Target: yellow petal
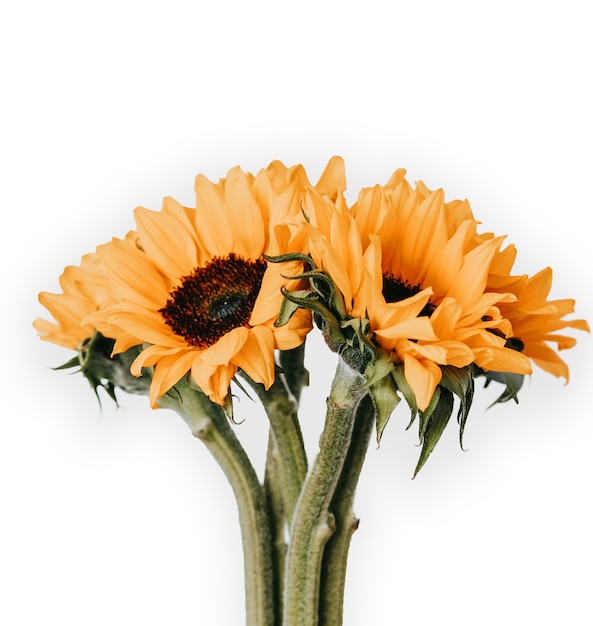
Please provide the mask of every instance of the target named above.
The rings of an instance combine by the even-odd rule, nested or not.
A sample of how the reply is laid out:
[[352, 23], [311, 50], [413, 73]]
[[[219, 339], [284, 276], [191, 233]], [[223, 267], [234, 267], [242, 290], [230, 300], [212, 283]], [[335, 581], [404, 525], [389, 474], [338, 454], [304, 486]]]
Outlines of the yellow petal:
[[147, 343], [174, 348], [187, 346], [185, 339], [174, 334], [164, 322], [161, 316], [155, 312], [133, 307], [129, 304], [125, 309], [117, 310], [109, 316], [109, 323], [118, 327], [130, 334], [138, 338], [138, 343]]
[[175, 283], [182, 277], [190, 273], [197, 265], [198, 261], [195, 241], [191, 234], [175, 216], [167, 213], [152, 211], [139, 207], [134, 213], [142, 246], [144, 250], [161, 272], [167, 276], [171, 282]]
[[187, 352], [163, 357], [155, 364], [149, 395], [151, 408], [158, 408], [157, 402], [159, 398], [178, 382], [191, 368], [195, 355], [191, 350]]
[[168, 285], [164, 276], [160, 273], [147, 255], [141, 251], [131, 247], [123, 242], [112, 242], [98, 247], [97, 252], [108, 273], [111, 287], [116, 297], [150, 308], [155, 306], [155, 304], [166, 301], [169, 291]]
[[449, 290], [448, 295], [452, 296], [461, 304], [464, 309], [470, 309], [473, 305], [483, 293], [486, 286], [490, 264], [500, 244], [501, 238], [496, 238], [485, 242], [468, 253], [465, 257], [457, 276], [456, 280]]
[[247, 340], [240, 351], [232, 358], [232, 362], [247, 373], [255, 382], [262, 383], [267, 390], [274, 381], [274, 334], [271, 329], [264, 326], [257, 326], [250, 330]]
[[212, 401], [217, 403], [223, 405], [226, 397], [229, 392], [230, 382], [237, 372], [237, 368], [233, 363], [228, 365], [222, 365], [216, 368], [210, 380], [210, 383], [213, 390], [212, 394], [209, 396]]
[[265, 239], [265, 231], [261, 211], [250, 190], [247, 175], [237, 166], [228, 172], [225, 187], [224, 197], [227, 220], [232, 233], [233, 245], [232, 249], [234, 253], [247, 259], [259, 259], [264, 249]]
[[337, 195], [338, 190], [344, 191], [346, 188], [345, 166], [342, 158], [338, 156], [333, 156], [329, 161], [322, 174], [319, 180], [315, 186], [319, 193], [327, 195], [334, 201]]
[[422, 202], [414, 211], [414, 218], [408, 222], [403, 243], [401, 272], [412, 284], [422, 284], [425, 276], [425, 269], [430, 266], [436, 253], [442, 249], [447, 240], [447, 232], [444, 211], [442, 190], [437, 190]]
[[271, 321], [274, 322], [278, 317], [283, 297], [281, 291], [282, 286], [293, 287], [296, 283], [285, 277], [304, 272], [301, 262], [278, 263], [280, 264], [269, 263], [263, 278], [259, 293], [253, 308], [249, 323], [252, 327], [261, 324], [266, 324]]
[[210, 257], [226, 257], [233, 249], [233, 243], [231, 230], [227, 218], [221, 188], [210, 181], [204, 175], [198, 175], [195, 180], [196, 202], [196, 230], [202, 246], [208, 253]]
[[156, 345], [152, 345], [144, 349], [135, 359], [131, 364], [130, 371], [134, 376], [142, 376], [142, 368], [154, 366], [162, 357], [174, 355], [185, 354], [194, 350], [190, 348], [177, 348], [171, 349]]
[[440, 368], [429, 361], [420, 360], [408, 354], [404, 355], [404, 374], [407, 381], [415, 395], [417, 405], [419, 410], [425, 410], [429, 405], [436, 388], [441, 379], [442, 375]]
[[356, 204], [352, 207], [352, 211], [361, 234], [363, 247], [367, 245], [369, 240], [369, 236], [378, 232], [388, 212], [388, 202], [383, 189], [380, 185], [376, 185], [375, 187], [361, 190]]
[[201, 355], [201, 359], [204, 364], [217, 366], [229, 364], [233, 358], [243, 347], [249, 336], [249, 330], [244, 327], [238, 327], [227, 333], [214, 344], [203, 351]]

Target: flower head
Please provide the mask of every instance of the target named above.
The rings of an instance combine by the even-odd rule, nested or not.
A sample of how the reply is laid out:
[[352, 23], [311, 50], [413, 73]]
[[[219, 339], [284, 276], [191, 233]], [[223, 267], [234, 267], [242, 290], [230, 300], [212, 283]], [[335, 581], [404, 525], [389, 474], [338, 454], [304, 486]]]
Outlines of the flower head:
[[575, 340], [556, 332], [565, 327], [590, 330], [585, 320], [566, 321], [562, 318], [574, 308], [573, 300], [547, 301], [552, 273], [547, 269], [531, 278], [511, 275], [514, 247], [501, 248], [503, 237], [477, 231], [478, 226], [467, 201], [445, 202], [443, 190], [430, 191], [421, 181], [413, 188], [405, 179], [405, 170], [397, 170], [386, 185], [363, 189], [350, 209], [340, 190], [334, 201], [308, 189], [303, 204], [303, 218], [293, 231], [293, 239], [308, 255], [310, 289], [286, 296], [284, 322], [298, 306], [312, 309], [330, 347], [357, 371], [364, 373], [376, 412], [377, 440], [403, 394], [412, 412], [412, 422], [419, 413], [419, 432], [422, 448], [416, 474], [432, 452], [452, 414], [455, 396], [459, 397], [458, 417], [461, 441], [474, 394], [474, 377], [482, 375], [505, 384], [505, 390], [496, 402], [516, 399], [525, 374], [531, 373], [531, 360], [557, 375], [569, 376], [567, 366], [547, 344], [555, 341], [559, 349], [573, 347]]
[[[144, 367], [154, 367], [150, 396], [152, 405], [188, 372], [200, 388], [215, 402], [224, 404], [230, 382], [240, 367], [254, 380], [268, 387], [274, 380], [274, 350], [295, 348], [311, 328], [310, 313], [301, 310], [283, 328], [275, 326], [282, 299], [281, 288], [287, 281], [283, 274], [300, 271], [301, 263], [279, 267], [266, 261], [263, 256], [285, 251], [287, 242], [282, 225], [300, 211], [300, 199], [309, 182], [301, 166], [289, 168], [276, 161], [254, 176], [236, 167], [216, 184], [199, 174], [195, 179], [196, 208], [184, 207], [171, 198], [165, 198], [161, 212], [138, 207], [135, 212], [139, 245], [135, 248], [123, 245], [99, 247], [97, 253], [105, 267], [114, 303], [87, 319], [99, 328], [116, 329], [114, 354], [125, 350], [135, 343], [146, 345], [132, 365], [132, 373], [139, 375]], [[317, 186], [330, 197], [343, 182], [343, 167], [340, 159], [332, 159]]]
[[404, 365], [406, 378], [414, 393], [417, 406], [422, 410], [427, 408], [442, 377], [442, 366], [464, 367], [474, 363], [482, 368], [526, 374], [531, 371], [529, 358], [506, 346], [505, 338], [512, 328], [500, 311], [499, 304], [516, 300], [514, 293], [486, 291], [491, 264], [501, 248], [502, 238], [477, 235], [477, 224], [466, 201], [445, 202], [443, 190], [431, 191], [421, 182], [413, 189], [405, 179], [404, 170], [397, 170], [385, 186], [363, 189], [350, 211], [341, 198], [332, 207], [328, 201], [308, 199], [309, 222], [303, 225], [309, 236], [312, 257], [332, 278], [343, 295], [347, 313], [353, 317], [367, 317], [376, 342]]

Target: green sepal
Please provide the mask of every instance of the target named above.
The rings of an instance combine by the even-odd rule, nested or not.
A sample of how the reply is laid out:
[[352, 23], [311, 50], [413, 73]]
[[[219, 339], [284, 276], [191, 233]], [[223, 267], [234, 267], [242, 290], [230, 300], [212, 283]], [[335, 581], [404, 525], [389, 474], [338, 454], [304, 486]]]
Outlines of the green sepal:
[[[233, 396], [229, 390], [224, 398], [224, 402], [221, 407], [229, 421], [236, 425], [243, 422], [237, 422], [234, 418]], [[185, 384], [192, 390], [197, 392], [206, 398], [205, 403], [211, 403], [217, 406], [221, 406], [208, 398], [200, 386], [195, 381], [189, 372], [185, 375], [184, 380]], [[248, 397], [250, 397], [245, 389], [234, 376], [233, 381]]]
[[422, 447], [421, 454], [414, 472], [413, 477], [415, 477], [423, 466], [437, 444], [451, 416], [453, 409], [453, 393], [441, 386], [438, 401], [424, 427], [424, 434], [422, 438]]
[[313, 269], [317, 269], [317, 268], [312, 258], [308, 255], [298, 252], [295, 252], [274, 256], [264, 254], [263, 256], [266, 261], [273, 263], [280, 263], [294, 261], [301, 261], [309, 265]]
[[331, 277], [323, 272], [318, 270], [313, 270], [305, 273], [287, 277], [294, 280], [301, 279], [308, 279], [312, 289], [312, 294], [318, 295], [322, 301], [326, 302], [329, 308], [339, 320], [344, 320], [348, 318], [345, 308], [343, 298], [340, 292], [336, 289], [335, 284]]
[[376, 435], [377, 445], [380, 445], [380, 441], [385, 427], [389, 420], [391, 415], [401, 400], [396, 387], [395, 382], [389, 374], [381, 377], [372, 384], [369, 389], [369, 393], [375, 409], [376, 421]]
[[324, 304], [313, 294], [310, 291], [304, 290], [293, 292], [282, 286], [281, 291], [285, 299], [301, 308], [309, 309], [314, 313], [320, 316], [324, 321], [330, 325], [332, 338], [343, 340], [343, 335], [340, 330], [340, 324], [328, 307]]
[[419, 438], [421, 442], [424, 440], [432, 415], [437, 407], [441, 394], [441, 387], [436, 387], [429, 404], [425, 410], [419, 412]]
[[354, 328], [357, 340], [362, 349], [372, 354], [373, 360], [365, 367], [364, 374], [375, 411], [376, 421], [376, 433], [377, 445], [379, 445], [385, 427], [392, 413], [401, 401], [396, 384], [391, 374], [395, 366], [389, 353], [372, 345], [369, 340], [370, 330], [369, 320], [351, 320], [348, 326]]
[[[388, 353], [378, 349], [376, 356], [372, 362], [365, 369], [364, 374], [368, 387], [372, 386], [383, 378], [387, 377], [391, 378], [390, 374], [391, 374], [395, 366], [394, 362], [389, 357]], [[395, 382], [391, 379], [395, 389]]]
[[373, 356], [372, 362], [374, 363], [378, 360], [383, 360], [390, 363], [389, 372], [393, 367], [393, 363], [389, 357], [389, 353], [375, 345], [371, 339], [373, 334], [370, 325], [370, 321], [365, 318], [351, 318], [340, 321], [340, 326], [350, 338], [349, 344], [353, 346], [359, 347], [362, 352], [370, 352]]
[[300, 308], [304, 308], [304, 303], [309, 295], [311, 293], [307, 290], [285, 291], [293, 296], [289, 299], [284, 292], [285, 288], [283, 288], [284, 297], [282, 301], [279, 314], [277, 319], [274, 323], [274, 326], [279, 327], [283, 326], [288, 323], [294, 313]]
[[79, 354], [73, 357], [68, 361], [60, 366], [52, 368], [55, 371], [70, 369], [72, 368], [81, 366], [81, 360]]
[[471, 368], [467, 367], [459, 368], [452, 366], [441, 366], [442, 376], [440, 385], [444, 387], [456, 395], [460, 399], [460, 404], [457, 416], [457, 420], [459, 425], [459, 440], [460, 446], [463, 450], [463, 435], [465, 426], [473, 400], [475, 386]]
[[140, 352], [141, 346], [133, 347], [123, 353], [111, 356], [115, 341], [95, 331], [93, 335], [83, 341], [77, 349], [77, 355], [62, 365], [53, 369], [62, 370], [77, 368], [87, 380], [101, 405], [101, 399], [98, 391], [101, 387], [117, 405], [116, 389], [118, 388], [129, 393], [141, 395], [148, 395], [151, 377], [146, 371], [139, 377], [133, 376], [130, 372], [130, 365]]
[[[254, 401], [256, 401], [254, 399], [246, 388], [241, 382], [236, 375], [232, 380], [235, 385], [242, 391], [249, 400]], [[277, 370], [276, 374], [279, 372]], [[244, 370], [240, 370], [241, 372]], [[276, 369], [278, 370], [279, 368]]]
[[525, 376], [520, 374], [505, 372], [498, 372], [490, 371], [482, 373], [486, 378], [484, 386], [486, 389], [493, 380], [506, 386], [502, 394], [487, 408], [490, 408], [498, 403], [503, 403], [512, 399], [515, 403], [519, 403], [518, 393], [523, 384]]
[[406, 429], [409, 429], [413, 423], [418, 412], [415, 395], [408, 383], [405, 377], [403, 364], [396, 364], [391, 374], [399, 391], [401, 392], [409, 407], [411, 412], [411, 419]]
[[226, 416], [230, 422], [236, 425], [240, 423], [235, 420], [234, 415], [233, 398], [230, 390], [226, 395], [224, 399], [224, 404], [223, 402], [222, 408]]

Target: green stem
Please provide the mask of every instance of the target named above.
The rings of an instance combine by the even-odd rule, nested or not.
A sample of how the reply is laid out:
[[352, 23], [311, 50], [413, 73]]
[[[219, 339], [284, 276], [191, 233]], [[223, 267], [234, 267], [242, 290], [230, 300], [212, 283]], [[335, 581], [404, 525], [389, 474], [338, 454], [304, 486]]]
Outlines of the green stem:
[[159, 407], [173, 409], [187, 422], [193, 434], [203, 442], [223, 470], [232, 487], [237, 503], [243, 544], [246, 609], [246, 626], [275, 626], [275, 612], [273, 592], [273, 569], [270, 526], [264, 490], [245, 451], [235, 435], [221, 407], [213, 403], [202, 393], [188, 386], [186, 382], [180, 381], [170, 393], [159, 399]]
[[324, 546], [335, 529], [334, 519], [329, 509], [349, 447], [357, 408], [366, 391], [363, 376], [351, 370], [340, 358], [327, 404], [325, 425], [320, 440], [320, 449], [311, 471], [304, 484], [293, 519], [285, 573], [284, 626], [314, 626], [318, 625], [319, 591], [320, 576]]
[[298, 408], [296, 400], [291, 393], [281, 372], [277, 371], [274, 382], [267, 391], [262, 384], [256, 383], [243, 372], [239, 374], [245, 379], [257, 394], [263, 405], [270, 423], [277, 451], [279, 478], [282, 488], [284, 513], [288, 524], [290, 523], [307, 471], [307, 459], [302, 434], [298, 417]]
[[278, 450], [272, 430], [270, 428], [264, 481], [264, 485], [271, 525], [272, 539], [272, 548], [274, 572], [274, 601], [276, 608], [276, 615], [277, 625], [280, 626], [282, 618], [283, 596], [283, 576], [287, 551], [286, 534], [287, 525], [284, 508], [282, 486], [280, 479], [280, 462]]
[[302, 388], [308, 381], [308, 374], [304, 366], [304, 344], [293, 350], [280, 352], [281, 371], [277, 369], [274, 382], [266, 392], [263, 385], [256, 383], [242, 371], [240, 374], [256, 393], [263, 405], [269, 420], [270, 426], [264, 483], [271, 523], [274, 567], [275, 575], [275, 602], [277, 609], [277, 619], [281, 620], [283, 601], [283, 577], [287, 548], [287, 532], [307, 471], [307, 459], [298, 416], [298, 401]]
[[325, 626], [341, 626], [343, 622], [343, 604], [348, 554], [352, 536], [357, 529], [359, 521], [354, 513], [353, 506], [356, 489], [375, 423], [375, 412], [371, 398], [367, 395], [360, 402], [355, 420], [350, 447], [330, 507], [335, 519], [336, 530], [325, 546], [322, 565], [320, 588], [319, 623]]

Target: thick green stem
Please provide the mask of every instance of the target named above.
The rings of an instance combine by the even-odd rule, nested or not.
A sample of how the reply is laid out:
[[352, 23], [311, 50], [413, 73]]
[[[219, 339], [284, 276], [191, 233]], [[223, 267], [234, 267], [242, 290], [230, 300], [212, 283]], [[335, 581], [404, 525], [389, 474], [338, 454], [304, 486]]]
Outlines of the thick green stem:
[[271, 523], [275, 578], [275, 602], [277, 609], [277, 618], [280, 624], [283, 604], [283, 576], [285, 565], [287, 546], [287, 533], [307, 470], [307, 459], [298, 416], [298, 401], [302, 388], [308, 381], [307, 371], [303, 365], [304, 345], [280, 354], [280, 361], [283, 366], [283, 371], [277, 369], [274, 382], [266, 392], [263, 385], [256, 383], [243, 372], [239, 372], [260, 398], [270, 422], [270, 427], [264, 484]]
[[360, 401], [355, 420], [350, 447], [330, 507], [335, 519], [335, 531], [325, 546], [322, 565], [320, 588], [319, 623], [325, 626], [341, 626], [343, 622], [343, 604], [348, 554], [352, 535], [357, 530], [359, 521], [354, 513], [353, 506], [356, 489], [375, 423], [375, 411], [371, 398], [367, 395]]
[[298, 417], [298, 408], [296, 400], [290, 391], [282, 374], [277, 370], [274, 382], [267, 391], [262, 384], [256, 383], [241, 371], [241, 376], [249, 383], [262, 402], [270, 423], [277, 452], [279, 476], [283, 498], [284, 514], [289, 525], [307, 472], [307, 461], [302, 434]]
[[361, 399], [366, 393], [363, 376], [351, 370], [340, 358], [327, 404], [325, 425], [320, 440], [320, 449], [311, 471], [304, 484], [293, 519], [285, 573], [284, 626], [316, 626], [319, 622], [318, 617], [320, 576], [324, 546], [335, 529], [335, 521], [329, 509], [350, 444], [357, 408]]
[[274, 603], [276, 607], [276, 625], [281, 626], [283, 605], [283, 577], [285, 565], [287, 547], [286, 536], [286, 529], [287, 525], [284, 508], [282, 486], [280, 479], [280, 462], [278, 450], [273, 433], [270, 427], [264, 482], [264, 486], [270, 519], [272, 536], [272, 549], [274, 572]]
[[270, 524], [264, 490], [245, 451], [235, 435], [221, 407], [213, 403], [202, 393], [190, 387], [184, 382], [180, 382], [170, 393], [159, 400], [159, 407], [174, 409], [188, 424], [193, 434], [203, 442], [223, 470], [232, 487], [237, 503], [243, 544], [246, 609], [246, 626], [275, 626], [275, 619], [273, 569]]

